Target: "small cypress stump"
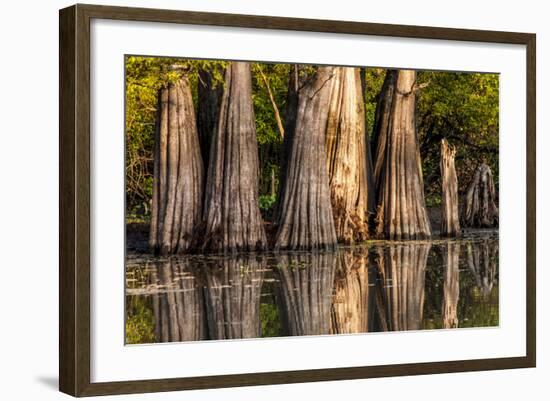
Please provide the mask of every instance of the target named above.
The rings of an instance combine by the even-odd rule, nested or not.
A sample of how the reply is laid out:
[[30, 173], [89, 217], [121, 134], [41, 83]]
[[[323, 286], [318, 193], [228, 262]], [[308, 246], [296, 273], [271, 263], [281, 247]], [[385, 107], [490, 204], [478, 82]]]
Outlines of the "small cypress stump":
[[155, 140], [153, 188], [149, 244], [153, 252], [162, 254], [183, 253], [191, 250], [193, 233], [201, 220], [204, 172], [200, 150], [190, 85], [186, 77], [160, 90], [157, 111], [157, 122]]
[[455, 167], [455, 158], [456, 150], [454, 146], [450, 146], [445, 138], [441, 142], [441, 157], [440, 162], [442, 193], [442, 215], [440, 235], [449, 237], [460, 235], [459, 209], [458, 200], [458, 185]]
[[467, 190], [464, 205], [463, 220], [463, 224], [468, 227], [485, 228], [498, 226], [498, 209], [496, 205], [496, 194], [495, 187], [491, 170], [487, 164], [483, 163], [477, 167], [472, 180]]

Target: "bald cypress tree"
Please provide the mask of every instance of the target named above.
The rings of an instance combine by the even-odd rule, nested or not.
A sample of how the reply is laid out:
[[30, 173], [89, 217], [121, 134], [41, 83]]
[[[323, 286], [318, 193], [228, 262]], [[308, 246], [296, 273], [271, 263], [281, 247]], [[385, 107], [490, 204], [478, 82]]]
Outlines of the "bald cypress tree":
[[[377, 235], [390, 239], [419, 239], [431, 236], [431, 229], [425, 204], [421, 163], [416, 127], [415, 101], [417, 88], [416, 83], [416, 71], [410, 70], [397, 70], [394, 84], [390, 81], [386, 92], [380, 95], [391, 97], [391, 101], [381, 98], [383, 105], [379, 107], [381, 115], [376, 136], [378, 141], [375, 171], [377, 182]], [[386, 117], [386, 123], [382, 123]]]
[[212, 140], [205, 191], [204, 214], [204, 236], [202, 246], [204, 250], [230, 252], [261, 250], [266, 248], [266, 237], [258, 204], [259, 165], [254, 112], [252, 102], [252, 89], [250, 64], [243, 62], [232, 62], [227, 67], [225, 77], [225, 88], [220, 108], [218, 127]]
[[275, 244], [275, 249], [331, 249], [335, 247], [337, 240], [330, 199], [330, 190], [326, 162], [325, 138], [330, 92], [330, 81], [333, 76], [333, 67], [321, 67], [298, 89], [297, 100], [297, 108], [294, 127], [285, 131], [285, 140], [286, 146], [283, 179], [278, 208], [277, 224], [278, 228]]
[[329, 104], [326, 134], [327, 166], [329, 178], [332, 208], [336, 232], [339, 241], [347, 243], [369, 239], [369, 212], [374, 212], [374, 189], [372, 185], [372, 165], [368, 163], [367, 156], [370, 152], [370, 144], [366, 141], [365, 114], [364, 102], [359, 69], [350, 67], [336, 67], [330, 82], [331, 92]]
[[191, 249], [194, 232], [200, 222], [204, 175], [191, 92], [187, 78], [183, 77], [178, 82], [170, 84], [159, 91], [155, 140], [153, 190], [149, 243], [152, 250], [156, 253], [166, 254], [187, 252]]

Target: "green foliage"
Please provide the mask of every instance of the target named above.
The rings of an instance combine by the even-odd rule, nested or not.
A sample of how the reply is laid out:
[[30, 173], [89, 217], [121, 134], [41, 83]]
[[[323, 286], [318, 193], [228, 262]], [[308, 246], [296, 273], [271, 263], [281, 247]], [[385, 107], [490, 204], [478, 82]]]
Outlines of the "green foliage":
[[186, 75], [190, 81], [193, 92], [193, 97], [196, 103], [198, 72], [201, 68], [212, 70], [215, 80], [223, 81], [222, 70], [226, 63], [217, 61], [187, 60], [172, 58], [127, 56], [126, 61], [126, 74], [125, 78], [126, 88], [126, 188], [127, 213], [135, 215], [148, 216], [152, 194], [153, 160], [155, 125], [159, 89], [178, 80], [182, 75]]
[[282, 335], [282, 329], [281, 320], [279, 314], [279, 310], [277, 305], [274, 300], [270, 300], [273, 302], [266, 303], [262, 302], [260, 306], [261, 337], [277, 337]]
[[125, 330], [127, 344], [138, 344], [151, 343], [155, 342], [154, 325], [155, 325], [153, 313], [143, 297], [129, 297], [127, 305], [126, 332]]
[[476, 167], [482, 162], [486, 162], [492, 169], [496, 185], [498, 184], [499, 78], [497, 74], [466, 73], [424, 71], [418, 73], [418, 83], [428, 85], [419, 92], [417, 107], [417, 122], [427, 195], [440, 192], [439, 173], [440, 140], [446, 138], [457, 148], [456, 165], [460, 192], [465, 191]]
[[275, 194], [271, 195], [260, 195], [259, 198], [259, 208], [262, 210], [266, 210], [266, 211], [272, 208], [276, 202], [276, 196]]
[[[456, 166], [459, 183], [459, 191], [463, 192], [468, 184], [477, 165], [485, 161], [491, 168], [498, 187], [499, 78], [497, 74], [461, 73], [429, 71], [421, 71], [418, 75], [418, 83], [427, 85], [419, 91], [417, 105], [417, 122], [424, 175], [426, 199], [429, 206], [438, 206], [440, 202], [439, 161], [440, 142], [443, 137], [457, 147]], [[223, 71], [227, 62], [168, 58], [128, 56], [126, 60], [126, 189], [127, 215], [134, 221], [144, 221], [148, 218], [152, 193], [153, 153], [158, 90], [184, 74], [189, 79], [196, 104], [199, 69], [206, 69], [212, 72], [215, 82], [224, 83]], [[283, 139], [276, 120], [276, 109], [284, 124], [289, 76], [292, 65], [284, 64], [252, 63], [252, 87], [260, 167], [259, 178], [260, 206], [264, 212], [271, 210], [279, 185], [282, 143]], [[372, 135], [376, 105], [386, 72], [384, 68], [363, 68], [362, 73], [365, 90], [364, 96], [367, 132]], [[301, 68], [303, 74], [312, 74], [312, 65]], [[275, 108], [270, 97], [270, 91], [275, 103]]]

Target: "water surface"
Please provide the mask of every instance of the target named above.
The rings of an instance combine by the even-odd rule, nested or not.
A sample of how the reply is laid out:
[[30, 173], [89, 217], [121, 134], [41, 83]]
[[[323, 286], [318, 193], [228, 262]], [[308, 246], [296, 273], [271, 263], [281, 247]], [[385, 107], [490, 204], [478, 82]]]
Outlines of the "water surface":
[[355, 247], [341, 247], [335, 252], [301, 252], [246, 254], [233, 256], [201, 255], [160, 258], [142, 254], [131, 254], [127, 256], [126, 279], [126, 343], [143, 343], [232, 339], [286, 336], [342, 334], [429, 329], [499, 326], [498, 261], [498, 235], [490, 232], [479, 236], [449, 241], [372, 242]]

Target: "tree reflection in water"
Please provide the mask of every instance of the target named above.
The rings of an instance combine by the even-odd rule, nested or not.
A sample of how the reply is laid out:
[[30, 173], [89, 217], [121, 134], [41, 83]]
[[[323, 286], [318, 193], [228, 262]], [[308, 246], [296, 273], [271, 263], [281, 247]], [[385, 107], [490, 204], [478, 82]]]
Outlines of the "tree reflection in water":
[[218, 259], [214, 264], [205, 266], [206, 285], [204, 290], [205, 294], [206, 309], [209, 337], [213, 339], [235, 339], [260, 337], [260, 321], [259, 317], [260, 299], [263, 272], [265, 271], [265, 257], [247, 256]]
[[152, 294], [153, 314], [155, 318], [155, 337], [158, 342], [173, 342], [199, 340], [206, 339], [206, 333], [203, 298], [202, 288], [191, 264], [187, 260], [170, 259], [157, 263], [150, 269], [149, 282], [153, 288], [158, 288], [158, 292]]
[[459, 283], [459, 266], [460, 244], [448, 242], [443, 248], [443, 261], [444, 273], [442, 319], [444, 328], [454, 328], [458, 327], [458, 317], [457, 312], [460, 288]]
[[431, 247], [430, 243], [402, 243], [394, 246], [377, 248], [377, 264], [379, 276], [377, 282], [377, 294], [376, 301], [378, 322], [380, 331], [391, 331], [414, 330], [420, 329], [423, 315], [425, 276], [427, 257]]
[[188, 341], [252, 338], [267, 336], [290, 336], [340, 334], [464, 327], [484, 327], [498, 325], [498, 239], [478, 240], [433, 242], [419, 241], [374, 243], [369, 246], [343, 247], [335, 252], [296, 252], [223, 256], [193, 256], [162, 258], [132, 258], [127, 269], [127, 327], [127, 338], [133, 343]]
[[298, 253], [282, 255], [277, 258], [278, 262], [276, 272], [280, 283], [279, 287], [280, 307], [283, 325], [287, 334], [292, 336], [330, 334], [330, 316], [335, 272], [338, 261], [338, 254], [334, 252], [314, 253]]

